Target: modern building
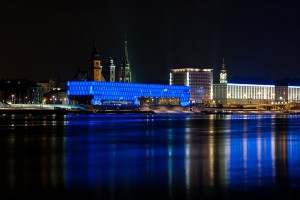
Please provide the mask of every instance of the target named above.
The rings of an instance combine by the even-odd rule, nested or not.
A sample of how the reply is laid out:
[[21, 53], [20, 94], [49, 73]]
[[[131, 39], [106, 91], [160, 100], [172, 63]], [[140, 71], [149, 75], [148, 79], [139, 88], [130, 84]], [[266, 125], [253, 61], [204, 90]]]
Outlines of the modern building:
[[180, 68], [176, 69], [171, 69], [170, 75], [170, 79], [169, 81], [170, 85], [182, 85], [189, 86], [190, 88], [190, 102], [193, 103], [199, 103], [208, 102], [212, 100], [213, 98], [213, 70], [211, 69], [189, 68]]
[[68, 98], [71, 103], [94, 105], [173, 105], [188, 106], [189, 104], [190, 95], [189, 93], [190, 87], [184, 86], [176, 86], [153, 84], [141, 84], [129, 83], [109, 82], [87, 81], [71, 81], [67, 83], [67, 92]]
[[128, 55], [127, 40], [126, 36], [125, 34], [124, 45], [124, 51], [123, 55], [122, 62], [120, 70], [119, 78], [119, 82], [131, 83], [132, 81], [131, 70], [130, 63]]

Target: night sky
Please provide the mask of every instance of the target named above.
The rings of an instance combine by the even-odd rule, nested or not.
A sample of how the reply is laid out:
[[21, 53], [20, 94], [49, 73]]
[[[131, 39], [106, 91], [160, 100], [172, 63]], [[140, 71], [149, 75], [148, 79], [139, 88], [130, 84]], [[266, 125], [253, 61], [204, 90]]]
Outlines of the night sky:
[[229, 81], [242, 80], [240, 79], [257, 81], [262, 80], [271, 81], [300, 78], [300, 2], [289, 0], [192, 0], [173, 1], [153, 0], [149, 1], [137, 0], [102, 0], [38, 1], [3, 1], [0, 6], [0, 79], [27, 79], [37, 81], [60, 78], [64, 80], [69, 80], [74, 76], [78, 68], [86, 70], [94, 42], [96, 42], [103, 65], [107, 65], [109, 56], [113, 58], [118, 68], [122, 60], [124, 32], [127, 33], [129, 56], [134, 82], [155, 83], [168, 83], [170, 68], [190, 67], [209, 68], [214, 69], [214, 79], [218, 80], [220, 67], [224, 56]]

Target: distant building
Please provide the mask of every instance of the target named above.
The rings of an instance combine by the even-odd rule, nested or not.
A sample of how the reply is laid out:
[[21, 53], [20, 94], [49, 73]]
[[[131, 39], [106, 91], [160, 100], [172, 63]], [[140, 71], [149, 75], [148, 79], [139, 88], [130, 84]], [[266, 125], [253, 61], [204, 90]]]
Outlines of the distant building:
[[213, 70], [211, 69], [189, 68], [181, 68], [177, 69], [171, 69], [170, 76], [170, 85], [181, 85], [190, 86], [190, 101], [193, 103], [199, 103], [208, 102], [213, 99]]
[[38, 86], [37, 85], [37, 84], [31, 81], [25, 80], [0, 80], [0, 101], [4, 103], [15, 104], [39, 103], [41, 102], [42, 94], [42, 87]]
[[83, 70], [79, 68], [78, 68], [75, 75], [73, 76], [71, 80], [74, 81], [87, 81], [88, 79], [88, 72], [87, 70]]
[[42, 87], [29, 87], [27, 90], [27, 94], [24, 98], [23, 96], [23, 101], [21, 103], [25, 104], [29, 103], [34, 104], [40, 104], [42, 101], [43, 91]]
[[41, 102], [44, 104], [67, 104], [67, 96], [66, 89], [63, 89], [57, 88], [55, 89], [50, 92], [43, 95], [43, 98]]
[[130, 63], [128, 55], [127, 42], [126, 36], [125, 35], [124, 46], [124, 52], [121, 66], [120, 71], [119, 78], [119, 82], [131, 83], [132, 82], [131, 71]]
[[48, 81], [38, 82], [37, 81], [37, 86], [41, 87], [42, 88], [42, 92], [45, 93], [47, 93], [54, 89], [56, 85], [56, 82], [54, 80], [50, 79]]

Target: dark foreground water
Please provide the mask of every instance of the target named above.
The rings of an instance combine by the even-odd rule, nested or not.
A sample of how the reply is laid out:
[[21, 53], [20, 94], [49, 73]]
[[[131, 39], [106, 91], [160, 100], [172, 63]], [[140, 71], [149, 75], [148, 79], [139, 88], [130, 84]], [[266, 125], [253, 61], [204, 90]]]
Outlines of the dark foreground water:
[[296, 115], [141, 115], [132, 115], [85, 115], [49, 116], [0, 115], [0, 199], [120, 199], [273, 199], [300, 199], [300, 116]]

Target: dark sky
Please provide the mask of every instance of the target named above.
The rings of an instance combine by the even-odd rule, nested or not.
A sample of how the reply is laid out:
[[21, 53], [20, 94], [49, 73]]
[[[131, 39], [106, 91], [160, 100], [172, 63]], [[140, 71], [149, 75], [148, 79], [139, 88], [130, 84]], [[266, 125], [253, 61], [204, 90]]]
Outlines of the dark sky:
[[152, 0], [105, 0], [39, 1], [12, 1], [3, 1], [0, 6], [0, 78], [7, 78], [12, 79], [21, 78], [37, 80], [57, 79], [59, 73], [62, 79], [71, 79], [76, 72], [77, 68], [86, 69], [94, 41], [96, 41], [103, 65], [107, 64], [109, 55], [113, 58], [116, 65], [120, 66], [123, 50], [123, 44], [124, 32], [127, 32], [129, 55], [131, 63], [133, 78], [134, 82], [147, 82], [168, 83], [170, 68], [191, 67], [210, 68], [214, 69], [214, 78], [217, 80], [221, 63], [224, 56], [228, 74], [228, 79], [233, 80], [237, 78], [271, 80], [300, 78], [300, 4], [295, 0], [188, 0], [177, 1], [173, 0], [160, 1]]

